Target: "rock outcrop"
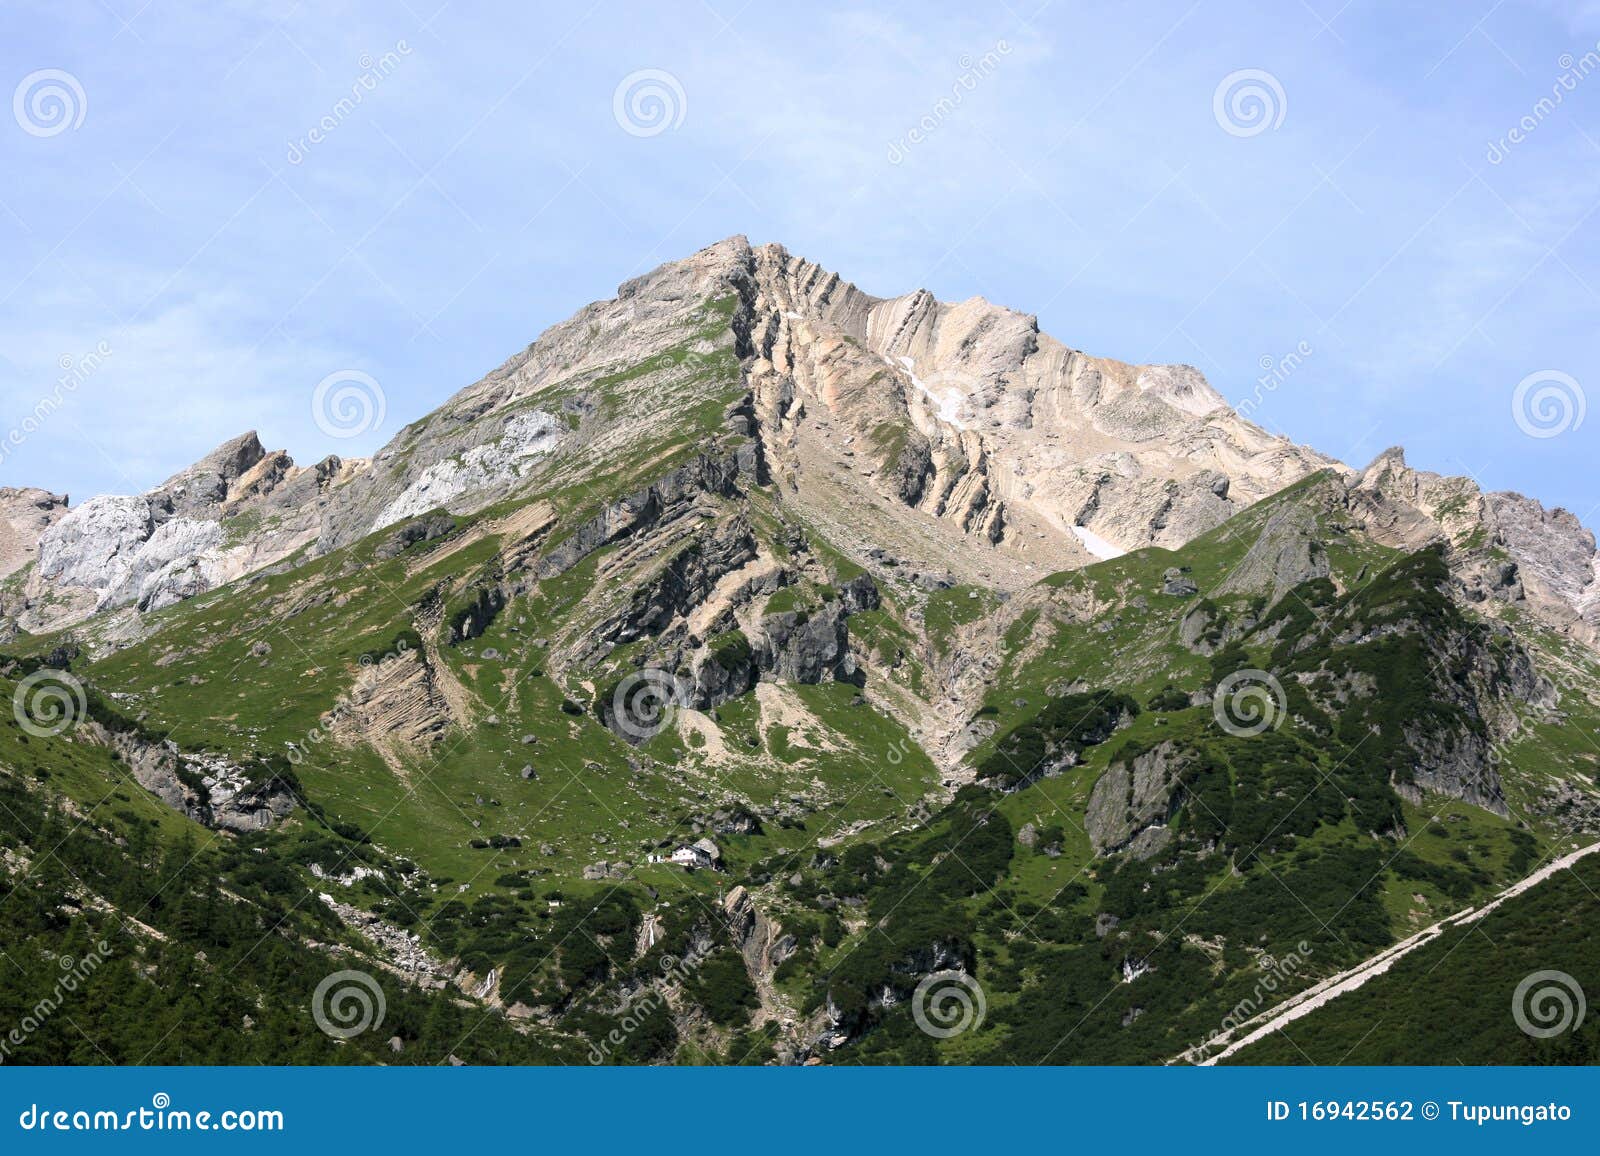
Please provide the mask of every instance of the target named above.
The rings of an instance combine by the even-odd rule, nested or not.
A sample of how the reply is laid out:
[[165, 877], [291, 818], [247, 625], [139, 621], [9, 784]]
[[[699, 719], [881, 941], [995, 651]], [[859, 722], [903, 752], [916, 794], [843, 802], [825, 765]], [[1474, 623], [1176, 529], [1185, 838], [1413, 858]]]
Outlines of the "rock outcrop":
[[37, 557], [17, 619], [29, 630], [49, 630], [74, 623], [96, 612], [134, 606], [143, 611], [157, 610], [230, 581], [282, 559], [317, 539], [320, 509], [335, 489], [361, 470], [363, 463], [330, 458], [311, 468], [298, 468], [283, 452], [266, 452], [253, 432], [232, 440], [151, 491], [135, 496], [101, 495], [52, 518], [37, 540]]
[[169, 807], [206, 826], [241, 833], [264, 830], [287, 816], [300, 803], [290, 788], [275, 776], [252, 772], [220, 756], [182, 751], [173, 741], [153, 741], [131, 730], [114, 729], [89, 719], [80, 725], [77, 732], [89, 741], [109, 748], [132, 772], [136, 782]]
[[1219, 596], [1234, 593], [1264, 593], [1273, 604], [1302, 582], [1327, 575], [1329, 571], [1328, 559], [1313, 512], [1306, 504], [1292, 503], [1278, 507], [1268, 516], [1261, 531], [1243, 559], [1218, 588]]
[[1085, 826], [1096, 854], [1104, 855], [1125, 849], [1138, 858], [1148, 858], [1162, 849], [1171, 837], [1167, 823], [1178, 805], [1177, 782], [1189, 760], [1176, 744], [1170, 741], [1112, 763], [1096, 782], [1086, 810]]
[[[25, 568], [36, 557], [38, 538], [66, 513], [69, 498], [41, 489], [0, 487], [0, 581]], [[0, 617], [4, 617], [4, 609], [0, 606]]]
[[1483, 493], [1471, 479], [1445, 476], [1410, 468], [1401, 449], [1391, 447], [1349, 482], [1350, 511], [1369, 534], [1386, 544], [1413, 551], [1433, 542], [1449, 543], [1451, 568], [1471, 597], [1520, 603], [1549, 625], [1592, 648], [1600, 648], [1600, 560], [1595, 537], [1569, 510], [1547, 508], [1537, 501], [1512, 492]]

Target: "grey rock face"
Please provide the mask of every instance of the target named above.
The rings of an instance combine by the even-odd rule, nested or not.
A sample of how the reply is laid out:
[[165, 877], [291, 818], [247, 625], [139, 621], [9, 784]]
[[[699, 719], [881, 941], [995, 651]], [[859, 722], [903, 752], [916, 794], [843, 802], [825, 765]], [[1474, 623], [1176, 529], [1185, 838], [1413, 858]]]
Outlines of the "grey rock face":
[[[1600, 559], [1594, 535], [1571, 513], [1511, 492], [1482, 493], [1470, 479], [1446, 477], [1408, 467], [1402, 450], [1392, 447], [1349, 482], [1350, 509], [1369, 533], [1388, 544], [1413, 551], [1434, 540], [1450, 543], [1450, 565], [1471, 598], [1519, 602], [1557, 630], [1568, 633], [1591, 648], [1600, 647]], [[1514, 573], [1503, 568], [1506, 554], [1515, 566]]]
[[537, 410], [512, 415], [506, 419], [497, 440], [469, 445], [456, 456], [442, 457], [426, 466], [406, 487], [375, 516], [369, 530], [377, 530], [401, 520], [449, 505], [464, 495], [489, 491], [503, 492], [523, 478], [534, 461], [559, 445], [564, 427], [556, 416]]
[[380, 560], [386, 560], [397, 556], [413, 545], [434, 540], [450, 533], [456, 528], [457, 520], [449, 515], [436, 514], [401, 524], [388, 534], [374, 550], [374, 557]]
[[1188, 597], [1198, 594], [1199, 589], [1196, 583], [1179, 568], [1173, 567], [1164, 571], [1162, 593], [1170, 596], [1181, 597]]
[[135, 604], [140, 610], [156, 610], [280, 560], [314, 539], [321, 507], [334, 489], [363, 466], [330, 458], [310, 469], [298, 469], [285, 454], [265, 452], [253, 432], [234, 439], [159, 486], [139, 496], [98, 496], [54, 518], [38, 537], [38, 561], [31, 576], [20, 621], [30, 629], [54, 629], [97, 612]]
[[881, 593], [870, 574], [860, 574], [841, 584], [839, 590], [840, 601], [849, 613], [857, 613], [878, 609], [881, 604]]
[[[1486, 502], [1502, 541], [1517, 561], [1517, 576], [1526, 588], [1526, 595], [1574, 632], [1591, 643], [1600, 638], [1600, 557], [1596, 551], [1596, 537], [1571, 513], [1563, 509], [1547, 510], [1538, 502], [1518, 494], [1501, 492], [1486, 495]], [[1503, 574], [1501, 586], [1511, 586]]]
[[1124, 759], [1112, 764], [1094, 785], [1086, 813], [1086, 829], [1096, 853], [1102, 855], [1126, 848], [1140, 858], [1147, 858], [1159, 851], [1170, 836], [1165, 825], [1175, 809], [1174, 789], [1188, 758], [1169, 740], [1130, 759]]
[[733, 497], [742, 466], [738, 457], [722, 458], [703, 457], [613, 504], [580, 526], [571, 537], [544, 555], [538, 565], [539, 577], [552, 577], [565, 572], [597, 549], [644, 527], [680, 516], [702, 493]]
[[836, 604], [830, 604], [811, 616], [789, 611], [763, 617], [755, 648], [761, 668], [780, 680], [802, 683], [818, 683], [829, 677], [844, 681], [853, 681], [857, 673], [850, 658], [845, 610]]
[[[249, 432], [227, 442], [146, 495], [156, 522], [162, 522], [172, 517], [203, 516], [228, 499], [237, 483], [269, 457], [254, 432]], [[279, 479], [292, 465], [285, 455], [277, 454], [268, 469], [278, 471]]]
[[1313, 513], [1301, 504], [1290, 504], [1273, 511], [1241, 563], [1218, 588], [1218, 594], [1243, 593], [1267, 593], [1271, 602], [1276, 602], [1301, 582], [1329, 575], [1329, 563]]
[[[35, 558], [39, 536], [66, 513], [68, 496], [55, 494], [41, 489], [0, 487], [0, 580], [8, 577], [25, 567]], [[6, 617], [6, 608], [0, 605], [0, 620]]]
[[262, 781], [220, 756], [183, 752], [173, 742], [155, 743], [129, 731], [111, 730], [92, 720], [80, 724], [79, 733], [90, 741], [110, 748], [131, 770], [136, 781], [167, 806], [208, 827], [243, 832], [264, 830], [286, 817], [299, 803], [290, 790], [275, 780]]
[[201, 570], [201, 557], [223, 542], [223, 531], [215, 521], [175, 517], [163, 523], [131, 554], [127, 572], [120, 581], [106, 590], [102, 597], [102, 605], [119, 605], [135, 600], [144, 609], [156, 609], [208, 588]]
[[75, 586], [99, 593], [119, 587], [133, 569], [134, 555], [155, 530], [148, 502], [139, 497], [99, 496], [72, 510], [41, 536], [39, 544], [38, 576], [65, 586]]
[[695, 708], [705, 710], [729, 701], [750, 690], [758, 679], [759, 673], [752, 656], [746, 656], [730, 662], [709, 651], [703, 651], [696, 656], [691, 675], [690, 702]]
[[610, 641], [625, 643], [646, 635], [659, 634], [667, 624], [705, 602], [719, 580], [757, 557], [756, 541], [748, 524], [740, 517], [716, 524], [710, 531], [694, 535], [644, 588], [634, 595], [629, 609], [620, 622], [601, 631]]

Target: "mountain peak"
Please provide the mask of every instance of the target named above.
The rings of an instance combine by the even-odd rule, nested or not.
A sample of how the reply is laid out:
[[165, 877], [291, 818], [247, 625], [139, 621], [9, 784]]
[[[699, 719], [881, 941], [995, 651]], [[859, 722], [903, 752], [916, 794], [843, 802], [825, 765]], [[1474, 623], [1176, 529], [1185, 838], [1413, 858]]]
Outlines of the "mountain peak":
[[[460, 515], [546, 492], [590, 494], [604, 477], [608, 498], [644, 493], [665, 461], [739, 447], [754, 475], [775, 478], [798, 515], [851, 526], [843, 547], [861, 563], [870, 544], [902, 537], [907, 523], [920, 526], [908, 563], [971, 583], [1020, 590], [1047, 574], [1149, 546], [1175, 549], [1312, 472], [1330, 467], [1417, 513], [1391, 532], [1406, 541], [1443, 532], [1462, 541], [1486, 517], [1482, 495], [1468, 482], [1413, 471], [1399, 446], [1386, 450], [1361, 474], [1246, 421], [1193, 365], [1137, 365], [1086, 353], [1040, 330], [1038, 318], [976, 297], [943, 303], [927, 288], [880, 298], [775, 242], [756, 246], [737, 233], [623, 283], [614, 299], [592, 303], [399, 434], [370, 461], [330, 461], [302, 470], [284, 452], [268, 453], [253, 430], [228, 440], [148, 494], [149, 522], [130, 516], [138, 544], [170, 519], [219, 523], [255, 503], [272, 507], [276, 535], [242, 550], [195, 532], [196, 558], [230, 557], [195, 588], [310, 543], [321, 554], [434, 508]], [[124, 559], [126, 543], [97, 532], [88, 543]], [[1548, 535], [1567, 538], [1564, 522], [1518, 517]], [[1565, 563], [1566, 546], [1539, 550]]]

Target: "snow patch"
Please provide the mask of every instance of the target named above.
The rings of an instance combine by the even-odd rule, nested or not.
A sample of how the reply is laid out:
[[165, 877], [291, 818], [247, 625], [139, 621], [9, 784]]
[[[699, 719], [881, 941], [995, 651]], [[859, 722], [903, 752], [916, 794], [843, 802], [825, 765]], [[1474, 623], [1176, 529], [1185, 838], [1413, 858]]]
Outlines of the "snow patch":
[[960, 406], [965, 399], [960, 389], [948, 388], [938, 392], [916, 375], [913, 357], [901, 356], [896, 359], [906, 372], [912, 383], [933, 405], [940, 420], [959, 429], [967, 430], [968, 426], [959, 419]]
[[1071, 530], [1089, 552], [1098, 559], [1107, 560], [1123, 556], [1127, 552], [1083, 526], [1073, 525]]

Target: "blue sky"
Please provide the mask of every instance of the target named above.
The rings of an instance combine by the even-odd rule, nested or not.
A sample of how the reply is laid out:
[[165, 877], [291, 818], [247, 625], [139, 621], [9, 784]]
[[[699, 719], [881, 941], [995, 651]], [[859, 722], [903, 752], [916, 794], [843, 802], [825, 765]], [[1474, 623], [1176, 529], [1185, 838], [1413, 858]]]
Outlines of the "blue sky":
[[[882, 296], [926, 287], [945, 300], [981, 296], [1039, 315], [1041, 326], [1071, 346], [1126, 360], [1194, 363], [1230, 401], [1259, 396], [1255, 421], [1359, 465], [1398, 442], [1414, 464], [1533, 494], [1600, 521], [1600, 413], [1579, 423], [1576, 403], [1600, 387], [1600, 5], [1581, 3], [1224, 2], [779, 5], [722, 0], [672, 4], [204, 3], [122, 0], [69, 4], [9, 0], [0, 11], [0, 88], [15, 95], [0, 130], [0, 434], [0, 482], [88, 494], [146, 488], [245, 428], [301, 460], [365, 453], [590, 300], [611, 296], [620, 281], [734, 232], [780, 242]], [[311, 412], [317, 383], [345, 370], [369, 374], [386, 398], [384, 422], [354, 438], [331, 437]], [[619, 83], [653, 69], [670, 108], [662, 126], [615, 111]], [[1525, 402], [1552, 388], [1543, 419], [1513, 413], [1519, 382]], [[1257, 391], [1264, 364], [1295, 361], [1274, 389]], [[54, 84], [66, 104], [34, 106], [28, 97]], [[87, 368], [69, 390], [58, 385], [65, 363]], [[28, 418], [52, 394], [61, 402], [41, 423]], [[1241, 84], [1266, 101], [1229, 105]]]

